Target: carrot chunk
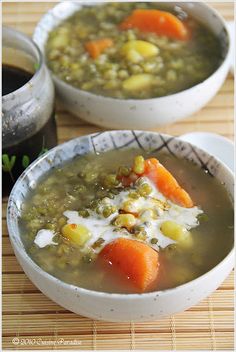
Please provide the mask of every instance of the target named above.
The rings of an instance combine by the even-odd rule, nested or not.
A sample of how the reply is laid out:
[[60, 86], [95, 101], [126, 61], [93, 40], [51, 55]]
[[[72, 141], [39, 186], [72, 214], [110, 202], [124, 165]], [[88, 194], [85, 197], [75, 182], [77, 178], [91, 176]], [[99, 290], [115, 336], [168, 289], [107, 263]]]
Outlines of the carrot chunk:
[[145, 170], [143, 175], [147, 176], [151, 180], [154, 182], [161, 193], [175, 203], [181, 206], [188, 208], [193, 207], [193, 202], [188, 193], [179, 185], [177, 181], [173, 176], [158, 160], [154, 158], [149, 159], [145, 160]]
[[139, 241], [125, 238], [118, 238], [113, 241], [107, 244], [102, 250], [99, 255], [106, 262], [112, 265], [114, 269], [121, 274], [127, 277], [133, 283], [136, 288], [142, 292], [146, 291], [155, 281], [157, 278], [159, 265], [158, 258], [158, 253], [153, 249], [149, 246]]
[[189, 32], [187, 28], [184, 23], [171, 13], [154, 9], [138, 9], [133, 11], [131, 15], [126, 18], [120, 25], [119, 28], [124, 30], [132, 28], [137, 28], [143, 32], [152, 32], [158, 35], [164, 35], [171, 38], [175, 39], [184, 40], [189, 40]]
[[89, 41], [85, 43], [85, 48], [92, 58], [95, 59], [106, 49], [114, 45], [112, 39], [108, 38], [103, 38], [101, 39], [100, 39]]

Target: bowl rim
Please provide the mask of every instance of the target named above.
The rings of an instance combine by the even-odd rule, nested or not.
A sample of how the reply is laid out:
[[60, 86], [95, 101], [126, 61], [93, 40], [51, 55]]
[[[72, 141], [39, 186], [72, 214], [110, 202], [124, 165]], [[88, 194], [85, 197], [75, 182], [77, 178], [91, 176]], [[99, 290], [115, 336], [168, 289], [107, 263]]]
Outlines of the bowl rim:
[[[10, 241], [15, 253], [17, 252], [31, 268], [46, 279], [57, 285], [63, 286], [66, 289], [75, 291], [79, 293], [97, 297], [97, 296], [109, 299], [111, 298], [120, 299], [128, 299], [156, 297], [158, 296], [169, 295], [176, 291], [189, 287], [194, 284], [197, 283], [205, 278], [210, 274], [217, 271], [224, 263], [233, 259], [234, 255], [234, 243], [232, 248], [224, 258], [212, 268], [205, 273], [194, 279], [188, 282], [175, 287], [162, 290], [157, 290], [145, 293], [112, 293], [87, 289], [82, 287], [67, 283], [47, 272], [40, 267], [28, 254], [22, 241], [18, 224], [17, 227], [18, 231], [17, 235], [22, 243], [22, 247], [18, 246], [13, 238], [14, 236], [14, 231], [13, 224], [14, 220], [11, 215], [11, 208], [14, 202], [14, 196], [17, 195], [17, 190], [19, 185], [22, 181], [33, 168], [39, 164], [51, 154], [49, 153], [54, 153], [58, 149], [60, 149], [76, 140], [85, 137], [90, 138], [98, 133], [93, 133], [87, 135], [78, 137], [65, 142], [54, 147], [31, 163], [25, 171], [20, 176], [16, 182], [9, 196], [7, 207], [7, 225]], [[217, 161], [229, 175], [234, 180], [234, 174], [224, 163], [204, 150], [195, 146], [188, 142], [184, 141], [177, 137], [173, 138], [180, 142], [191, 145], [196, 149], [207, 154]], [[173, 137], [170, 135], [157, 132], [149, 131], [135, 130], [134, 132], [150, 133], [163, 136], [164, 137]], [[102, 132], [122, 133], [132, 131], [130, 130], [111, 130]], [[53, 167], [52, 165], [47, 172]]]
[[[36, 32], [39, 27], [43, 28], [42, 24], [47, 17], [53, 12], [55, 8], [59, 8], [63, 6], [63, 2], [57, 4], [46, 12], [40, 19], [36, 26], [32, 36], [34, 41], [37, 43], [41, 50], [43, 56], [45, 60], [45, 64], [57, 85], [61, 84], [65, 89], [74, 91], [74, 93], [81, 94], [90, 99], [104, 99], [108, 102], [110, 101], [124, 103], [140, 104], [156, 100], [160, 100], [168, 98], [175, 98], [179, 95], [187, 92], [191, 92], [195, 89], [200, 87], [207, 82], [216, 76], [221, 69], [228, 64], [228, 71], [230, 64], [230, 54], [232, 45], [230, 36], [228, 28], [225, 20], [221, 14], [215, 9], [208, 4], [202, 2], [198, 2], [198, 5], [205, 7], [206, 11], [212, 12], [220, 21], [223, 27], [222, 29], [227, 35], [227, 50], [221, 63], [211, 75], [207, 77], [202, 81], [195, 85], [191, 87], [169, 95], [157, 97], [140, 99], [128, 98], [128, 99], [105, 96], [86, 91], [67, 83], [54, 74], [52, 70], [48, 67], [45, 52], [41, 48], [41, 47], [45, 48], [46, 40], [42, 45], [37, 42], [36, 36]], [[83, 1], [79, 2], [80, 7], [87, 6], [98, 6], [106, 3], [106, 1], [90, 2], [87, 3]], [[64, 22], [63, 21], [73, 15], [71, 14], [58, 23]], [[68, 3], [73, 3], [73, 1], [68, 1]], [[51, 29], [48, 33], [49, 33], [53, 30]], [[80, 9], [77, 10], [80, 11]]]

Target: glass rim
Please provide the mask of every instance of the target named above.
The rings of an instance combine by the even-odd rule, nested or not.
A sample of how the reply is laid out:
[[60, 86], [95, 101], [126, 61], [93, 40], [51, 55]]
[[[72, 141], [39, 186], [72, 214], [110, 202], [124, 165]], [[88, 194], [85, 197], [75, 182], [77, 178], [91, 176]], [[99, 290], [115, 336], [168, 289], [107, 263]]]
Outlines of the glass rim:
[[[11, 35], [12, 37], [17, 35], [17, 36], [25, 41], [29, 44], [30, 48], [34, 48], [36, 52], [36, 58], [38, 55], [37, 62], [38, 66], [37, 70], [33, 73], [32, 72], [32, 77], [23, 85], [17, 89], [7, 94], [3, 95], [2, 94], [2, 99], [5, 101], [11, 98], [12, 94], [18, 94], [22, 93], [26, 90], [26, 86], [30, 83], [34, 84], [39, 75], [42, 70], [44, 63], [43, 55], [42, 54], [37, 44], [38, 43], [35, 43], [31, 37], [22, 32], [12, 28], [6, 26], [2, 26], [2, 49], [8, 46], [4, 45], [4, 41], [3, 36]], [[35, 52], [34, 54], [32, 50], [32, 57], [35, 57]], [[26, 52], [23, 49], [22, 52]], [[20, 67], [16, 65], [16, 67], [22, 68]], [[3, 61], [2, 64], [3, 66]]]

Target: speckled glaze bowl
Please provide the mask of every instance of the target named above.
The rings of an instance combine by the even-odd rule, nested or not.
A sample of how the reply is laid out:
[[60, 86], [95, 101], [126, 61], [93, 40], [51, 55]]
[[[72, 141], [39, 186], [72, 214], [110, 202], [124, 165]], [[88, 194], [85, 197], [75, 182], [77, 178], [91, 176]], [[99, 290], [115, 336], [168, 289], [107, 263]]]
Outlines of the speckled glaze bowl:
[[10, 238], [16, 256], [25, 273], [36, 286], [47, 296], [60, 305], [73, 312], [90, 318], [111, 321], [144, 321], [157, 319], [186, 309], [194, 305], [217, 288], [227, 276], [233, 268], [233, 250], [217, 265], [210, 271], [196, 279], [172, 289], [141, 294], [115, 294], [92, 291], [65, 283], [44, 271], [32, 260], [26, 252], [21, 239], [18, 221], [21, 214], [21, 206], [27, 196], [40, 180], [43, 175], [52, 168], [75, 157], [89, 152], [99, 153], [114, 149], [119, 149], [135, 147], [140, 149], [140, 153], [145, 150], [152, 151], [164, 151], [173, 155], [190, 160], [206, 170], [223, 183], [233, 202], [233, 173], [218, 160], [201, 150], [184, 141], [170, 136], [156, 133], [139, 131], [108, 131], [77, 138], [56, 147], [31, 164], [16, 182], [9, 199], [7, 215], [7, 221]]
[[[51, 72], [56, 88], [57, 95], [67, 110], [86, 121], [103, 127], [117, 129], [121, 128], [146, 130], [170, 123], [184, 118], [194, 113], [199, 110], [210, 101], [217, 92], [223, 83], [228, 72], [230, 63], [230, 39], [228, 31], [223, 18], [213, 9], [202, 2], [170, 2], [168, 6], [178, 5], [211, 29], [214, 34], [220, 38], [224, 58], [218, 69], [210, 76], [201, 83], [181, 92], [167, 96], [149, 99], [118, 99], [97, 95], [81, 90], [70, 85], [61, 80]], [[46, 13], [39, 22], [33, 34], [33, 38], [40, 48], [43, 54], [45, 54], [45, 45], [50, 31], [65, 19], [69, 17], [75, 12], [80, 10], [83, 5], [89, 6], [90, 2], [75, 2], [65, 1], [58, 4]], [[95, 4], [99, 6], [99, 2]]]

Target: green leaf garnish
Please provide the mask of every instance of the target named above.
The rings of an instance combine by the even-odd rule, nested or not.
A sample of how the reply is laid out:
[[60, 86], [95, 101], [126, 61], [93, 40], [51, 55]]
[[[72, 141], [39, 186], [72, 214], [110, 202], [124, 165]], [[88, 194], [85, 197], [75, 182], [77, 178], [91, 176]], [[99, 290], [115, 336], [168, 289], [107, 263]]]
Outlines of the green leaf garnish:
[[30, 163], [30, 159], [29, 156], [25, 155], [23, 155], [22, 160], [22, 164], [23, 168], [27, 168]]
[[16, 160], [16, 156], [14, 155], [9, 158], [8, 154], [3, 154], [2, 157], [2, 168], [4, 172], [10, 172], [13, 168]]

